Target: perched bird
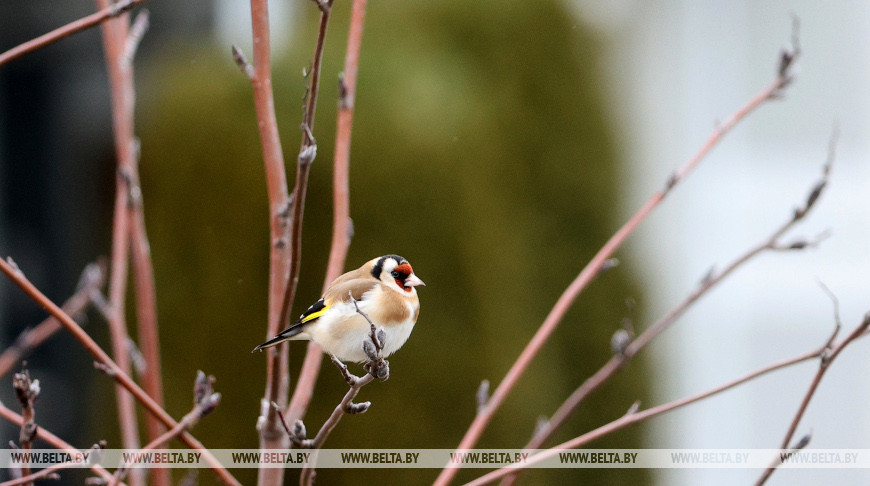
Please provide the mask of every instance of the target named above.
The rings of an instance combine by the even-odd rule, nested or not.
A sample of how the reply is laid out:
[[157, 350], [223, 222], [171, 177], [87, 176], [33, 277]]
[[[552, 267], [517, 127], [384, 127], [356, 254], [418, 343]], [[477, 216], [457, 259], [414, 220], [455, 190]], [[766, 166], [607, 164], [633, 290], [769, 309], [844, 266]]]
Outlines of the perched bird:
[[365, 318], [358, 313], [352, 298], [356, 300], [360, 311], [366, 314], [378, 328], [384, 330], [383, 354], [385, 358], [396, 351], [406, 342], [412, 331], [419, 314], [420, 305], [415, 287], [426, 284], [416, 276], [407, 259], [397, 255], [387, 255], [369, 261], [359, 268], [344, 274], [333, 281], [320, 299], [306, 310], [296, 322], [273, 338], [256, 347], [255, 352], [289, 340], [310, 340], [319, 344], [324, 351], [343, 361], [366, 362], [368, 358], [363, 348], [364, 341], [370, 338], [371, 326]]

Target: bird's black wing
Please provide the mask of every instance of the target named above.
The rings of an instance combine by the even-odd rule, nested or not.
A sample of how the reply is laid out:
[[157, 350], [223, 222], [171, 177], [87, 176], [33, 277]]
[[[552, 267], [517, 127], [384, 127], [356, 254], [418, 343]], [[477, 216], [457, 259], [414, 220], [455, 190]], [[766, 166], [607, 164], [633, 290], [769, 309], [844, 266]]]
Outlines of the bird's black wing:
[[306, 310], [294, 324], [281, 332], [275, 337], [257, 346], [253, 351], [258, 351], [273, 346], [290, 339], [295, 336], [301, 333], [307, 325], [314, 321], [329, 309], [322, 297]]

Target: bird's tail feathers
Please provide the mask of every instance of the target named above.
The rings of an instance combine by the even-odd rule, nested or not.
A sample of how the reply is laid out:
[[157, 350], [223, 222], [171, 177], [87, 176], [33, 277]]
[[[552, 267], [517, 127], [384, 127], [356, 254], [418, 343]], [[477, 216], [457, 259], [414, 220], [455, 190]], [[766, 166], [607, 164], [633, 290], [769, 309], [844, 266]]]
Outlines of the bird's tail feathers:
[[298, 323], [286, 329], [273, 338], [259, 345], [252, 350], [252, 352], [259, 351], [276, 345], [291, 339], [304, 331], [302, 323]]

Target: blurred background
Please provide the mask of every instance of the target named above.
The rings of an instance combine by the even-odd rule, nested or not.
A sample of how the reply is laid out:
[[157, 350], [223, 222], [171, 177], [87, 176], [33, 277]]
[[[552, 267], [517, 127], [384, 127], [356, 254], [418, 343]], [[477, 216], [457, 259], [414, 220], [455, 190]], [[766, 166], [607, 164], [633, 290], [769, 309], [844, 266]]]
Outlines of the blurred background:
[[[801, 68], [785, 99], [769, 104], [735, 130], [685, 183], [677, 188], [618, 254], [622, 265], [602, 276], [583, 294], [491, 424], [478, 446], [494, 448], [522, 447], [541, 415], [546, 416], [610, 356], [609, 339], [625, 317], [642, 330], [689, 293], [712, 265], [723, 265], [781, 225], [817, 180], [835, 119], [842, 131], [831, 185], [811, 217], [793, 233], [811, 237], [830, 228], [832, 236], [814, 251], [761, 256], [699, 302], [679, 323], [587, 402], [549, 444], [561, 442], [620, 416], [638, 398], [647, 407], [709, 388], [766, 364], [819, 347], [833, 329], [832, 305], [817, 282], [822, 281], [839, 297], [844, 325], [855, 326], [867, 310], [868, 172], [868, 69], [870, 4], [854, 2], [819, 6], [814, 2], [567, 1], [489, 2], [380, 0], [369, 4], [361, 61], [351, 164], [351, 210], [355, 231], [347, 269], [386, 252], [406, 256], [428, 286], [421, 291], [422, 314], [411, 340], [391, 360], [392, 379], [363, 388], [360, 398], [374, 403], [364, 416], [346, 417], [330, 438], [329, 447], [454, 448], [475, 414], [475, 392], [483, 378], [497, 384], [568, 283], [619, 225], [697, 149], [716, 124], [773, 79], [779, 48], [791, 38], [791, 14], [800, 16]], [[231, 43], [251, 52], [247, 1], [148, 1], [152, 22], [137, 59], [137, 134], [141, 139], [143, 192], [156, 274], [167, 410], [178, 418], [189, 410], [196, 369], [215, 375], [224, 401], [194, 432], [210, 448], [256, 448], [255, 423], [264, 386], [265, 356], [248, 352], [265, 337], [269, 213], [250, 85], [228, 55]], [[62, 41], [0, 68], [0, 256], [11, 255], [34, 283], [56, 302], [70, 296], [82, 267], [109, 252], [114, 167], [108, 86], [98, 29]], [[770, 448], [778, 446], [817, 366], [807, 363], [595, 442], [594, 448]], [[113, 448], [119, 445], [113, 388], [74, 339], [60, 333], [28, 358], [31, 373], [43, 383], [36, 422], [80, 447], [105, 438]], [[349, 3], [338, 0], [328, 39], [315, 135], [319, 141], [305, 216], [301, 285], [294, 315], [319, 297], [331, 230], [331, 172], [337, 75], [343, 63]], [[869, 427], [866, 343], [858, 341], [832, 366], [797, 433], [813, 432], [812, 448], [866, 448]], [[298, 149], [303, 87], [302, 71], [313, 52], [317, 11], [309, 0], [271, 1], [276, 102], [286, 158], [292, 162]], [[753, 481], [757, 470], [577, 470], [530, 471], [529, 484], [730, 484]], [[0, 51], [94, 11], [92, 1], [9, 0], [0, 4]], [[0, 349], [45, 315], [5, 279], [0, 282]], [[435, 470], [322, 470], [317, 473], [321, 484], [371, 481], [418, 484], [434, 480]], [[327, 363], [305, 421], [316, 431], [345, 391], [344, 383]], [[868, 478], [861, 470], [777, 471], [770, 484], [856, 483]], [[102, 318], [90, 313], [86, 329], [108, 348], [108, 335]], [[14, 409], [10, 375], [0, 381], [0, 400]], [[305, 346], [291, 344], [291, 370], [298, 370]], [[16, 427], [1, 425], [2, 443], [17, 438]], [[241, 482], [252, 484], [257, 471], [238, 469]], [[211, 472], [201, 470], [202, 484], [213, 483]]]

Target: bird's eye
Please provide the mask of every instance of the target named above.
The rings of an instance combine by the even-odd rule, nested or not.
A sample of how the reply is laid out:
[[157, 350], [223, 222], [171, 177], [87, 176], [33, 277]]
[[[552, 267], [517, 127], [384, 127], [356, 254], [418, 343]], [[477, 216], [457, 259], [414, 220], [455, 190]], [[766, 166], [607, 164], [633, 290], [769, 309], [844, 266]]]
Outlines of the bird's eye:
[[397, 271], [396, 272], [395, 270], [391, 272], [392, 277], [398, 279], [399, 279], [401, 274]]

